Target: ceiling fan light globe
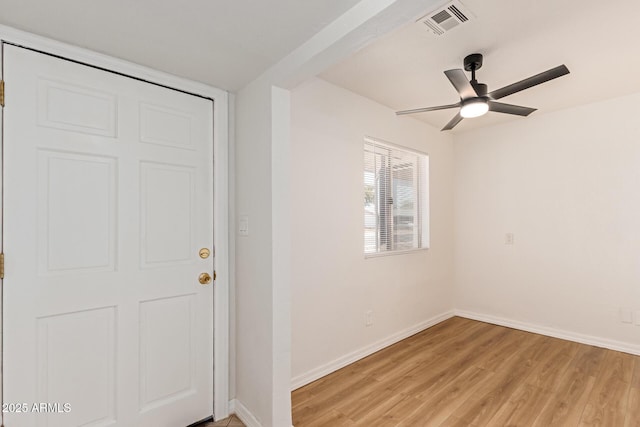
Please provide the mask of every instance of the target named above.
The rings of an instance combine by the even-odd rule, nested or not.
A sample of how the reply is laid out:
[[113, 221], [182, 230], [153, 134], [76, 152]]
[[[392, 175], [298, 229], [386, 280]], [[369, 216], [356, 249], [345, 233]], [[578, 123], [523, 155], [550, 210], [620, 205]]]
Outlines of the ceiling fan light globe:
[[467, 102], [461, 107], [460, 114], [463, 118], [472, 118], [481, 116], [487, 113], [489, 109], [488, 103], [485, 100], [480, 99]]

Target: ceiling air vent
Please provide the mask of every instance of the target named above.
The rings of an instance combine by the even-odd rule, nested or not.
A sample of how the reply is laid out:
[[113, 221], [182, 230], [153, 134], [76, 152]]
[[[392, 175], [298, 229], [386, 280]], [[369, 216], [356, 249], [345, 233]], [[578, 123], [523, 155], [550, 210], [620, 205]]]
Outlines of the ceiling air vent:
[[469, 10], [457, 0], [454, 0], [420, 18], [418, 21], [424, 24], [435, 35], [440, 36], [456, 27], [469, 21], [474, 17]]

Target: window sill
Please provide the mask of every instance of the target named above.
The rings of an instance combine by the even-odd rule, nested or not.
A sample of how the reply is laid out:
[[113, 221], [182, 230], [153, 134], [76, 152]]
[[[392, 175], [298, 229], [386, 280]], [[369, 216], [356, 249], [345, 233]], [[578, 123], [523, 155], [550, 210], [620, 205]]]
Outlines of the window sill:
[[394, 251], [390, 251], [371, 253], [365, 253], [364, 256], [365, 259], [372, 258], [384, 257], [389, 256], [400, 255], [420, 252], [424, 252], [429, 250], [428, 246], [427, 248], [423, 248], [406, 250]]

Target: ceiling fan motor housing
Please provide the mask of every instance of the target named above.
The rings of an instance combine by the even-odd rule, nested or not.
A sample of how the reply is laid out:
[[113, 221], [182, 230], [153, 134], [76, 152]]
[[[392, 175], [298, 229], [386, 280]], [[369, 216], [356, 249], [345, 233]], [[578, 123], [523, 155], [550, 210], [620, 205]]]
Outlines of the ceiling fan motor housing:
[[488, 92], [488, 88], [486, 84], [479, 83], [475, 80], [473, 80], [470, 82], [479, 97], [486, 97], [486, 96]]
[[463, 61], [465, 71], [473, 71], [477, 70], [481, 68], [483, 63], [483, 55], [478, 53], [474, 53], [466, 56]]

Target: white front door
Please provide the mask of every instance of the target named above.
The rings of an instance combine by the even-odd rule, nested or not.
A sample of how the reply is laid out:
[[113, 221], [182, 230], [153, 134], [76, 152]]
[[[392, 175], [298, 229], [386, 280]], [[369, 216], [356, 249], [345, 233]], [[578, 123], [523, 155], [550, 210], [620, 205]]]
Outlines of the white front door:
[[4, 422], [6, 427], [73, 427], [78, 426], [181, 427], [213, 415], [213, 284], [200, 284], [200, 273], [213, 274], [213, 256], [199, 257], [200, 248], [213, 249], [213, 101], [13, 46], [4, 44], [4, 74], [6, 101], [4, 112], [4, 248], [7, 269], [3, 284], [3, 384]]

